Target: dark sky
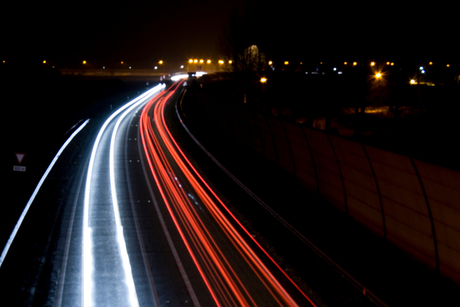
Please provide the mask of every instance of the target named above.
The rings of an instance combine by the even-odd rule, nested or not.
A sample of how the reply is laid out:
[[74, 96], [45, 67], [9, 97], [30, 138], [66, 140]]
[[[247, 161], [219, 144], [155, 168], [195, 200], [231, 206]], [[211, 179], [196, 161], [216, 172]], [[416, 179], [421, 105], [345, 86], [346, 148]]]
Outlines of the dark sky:
[[247, 11], [246, 19], [254, 19], [256, 24], [250, 32], [253, 37], [263, 37], [268, 46], [287, 57], [331, 57], [348, 59], [359, 56], [365, 57], [422, 58], [453, 58], [457, 52], [458, 28], [454, 16], [456, 9], [454, 5], [400, 1], [362, 2], [302, 1], [278, 1], [274, 3], [263, 1], [221, 1], [200, 0], [180, 1], [128, 1], [124, 2], [106, 1], [70, 1], [43, 3], [38, 2], [30, 3], [17, 1], [2, 5], [1, 16], [2, 35], [0, 53], [2, 60], [17, 62], [40, 62], [44, 60], [63, 66], [77, 65], [84, 59], [96, 67], [122, 61], [134, 67], [151, 67], [160, 59], [170, 62], [182, 62], [191, 57], [216, 57], [219, 52], [218, 43], [223, 27], [228, 24], [230, 12], [234, 6], [242, 16]]

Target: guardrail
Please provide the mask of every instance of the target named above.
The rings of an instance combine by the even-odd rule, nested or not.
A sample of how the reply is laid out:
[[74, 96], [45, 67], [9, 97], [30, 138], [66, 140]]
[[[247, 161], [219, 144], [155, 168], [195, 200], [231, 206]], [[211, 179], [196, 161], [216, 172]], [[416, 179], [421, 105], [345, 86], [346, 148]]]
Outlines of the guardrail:
[[317, 193], [353, 218], [432, 269], [460, 284], [460, 176], [458, 172], [395, 153], [380, 149], [289, 122], [244, 108], [228, 107], [223, 104], [201, 103], [204, 111], [208, 118], [270, 160], [274, 162], [297, 178], [300, 184]]

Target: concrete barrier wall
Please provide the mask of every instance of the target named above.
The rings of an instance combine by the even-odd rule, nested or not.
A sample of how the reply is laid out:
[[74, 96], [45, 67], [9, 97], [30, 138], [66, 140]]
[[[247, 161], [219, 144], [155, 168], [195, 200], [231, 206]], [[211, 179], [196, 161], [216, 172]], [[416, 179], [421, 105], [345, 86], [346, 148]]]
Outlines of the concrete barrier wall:
[[219, 125], [264, 156], [295, 176], [302, 185], [317, 193], [353, 218], [415, 258], [460, 284], [460, 173], [394, 153], [348, 140], [343, 138], [260, 114], [247, 109], [231, 110], [221, 107], [214, 109]]

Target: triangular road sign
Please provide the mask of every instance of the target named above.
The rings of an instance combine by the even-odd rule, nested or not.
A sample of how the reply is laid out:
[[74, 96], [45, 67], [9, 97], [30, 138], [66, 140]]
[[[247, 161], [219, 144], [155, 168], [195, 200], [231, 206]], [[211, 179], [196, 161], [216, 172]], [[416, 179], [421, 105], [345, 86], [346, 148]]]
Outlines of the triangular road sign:
[[20, 165], [25, 155], [24, 153], [15, 153], [16, 158], [19, 164]]

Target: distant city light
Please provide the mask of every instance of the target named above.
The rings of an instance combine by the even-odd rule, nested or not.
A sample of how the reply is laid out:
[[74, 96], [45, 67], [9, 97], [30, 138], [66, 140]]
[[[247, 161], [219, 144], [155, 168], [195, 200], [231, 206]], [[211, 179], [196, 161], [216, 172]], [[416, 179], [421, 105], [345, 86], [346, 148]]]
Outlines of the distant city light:
[[433, 63], [434, 62], [429, 62], [429, 65], [432, 65]]
[[193, 63], [193, 59], [189, 59], [189, 63]]
[[102, 69], [105, 69], [105, 66], [103, 66]]
[[422, 71], [424, 68], [425, 67], [421, 66], [418, 68]]
[[446, 67], [450, 67], [450, 64], [447, 64]]
[[211, 60], [209, 58], [207, 61], [207, 64], [211, 64]]
[[394, 66], [394, 62], [391, 62], [391, 66]]
[[160, 59], [159, 64], [162, 65], [163, 63], [162, 59], [161, 61]]
[[410, 84], [416, 84], [416, 81], [413, 79], [411, 79], [410, 82]]
[[375, 62], [371, 62], [370, 64], [371, 66], [375, 66]]
[[345, 62], [344, 61], [344, 65], [347, 65], [349, 63]]
[[357, 62], [353, 62], [353, 66], [356, 66], [357, 64]]
[[180, 68], [183, 69], [184, 67], [184, 65], [181, 65]]
[[267, 81], [268, 80], [264, 77], [263, 76], [260, 80], [261, 83], [266, 83]]
[[285, 61], [284, 63], [285, 65], [289, 65], [289, 61]]
[[335, 67], [334, 66], [333, 71], [336, 71], [338, 69]]
[[375, 76], [377, 79], [382, 77], [382, 74], [380, 73], [376, 73]]
[[155, 71], [157, 69], [159, 68], [156, 66], [154, 66]]
[[232, 60], [229, 60], [228, 63], [231, 64], [233, 63]]
[[390, 62], [386, 62], [386, 65], [390, 65]]
[[274, 63], [271, 61], [269, 61], [268, 64], [271, 65]]
[[195, 64], [199, 62], [198, 61], [197, 59], [193, 59], [195, 60], [193, 61]]
[[43, 60], [43, 64], [46, 64], [46, 60]]
[[121, 64], [124, 64], [123, 60], [122, 62], [121, 60]]
[[224, 61], [223, 60], [219, 60], [218, 63], [218, 64], [223, 65], [224, 63]]
[[203, 59], [199, 59], [201, 60], [199, 61], [201, 64], [205, 62], [204, 61]]
[[422, 70], [421, 73], [424, 74], [425, 72], [425, 70]]
[[84, 65], [88, 63], [87, 62], [85, 59], [82, 63], [83, 63]]

